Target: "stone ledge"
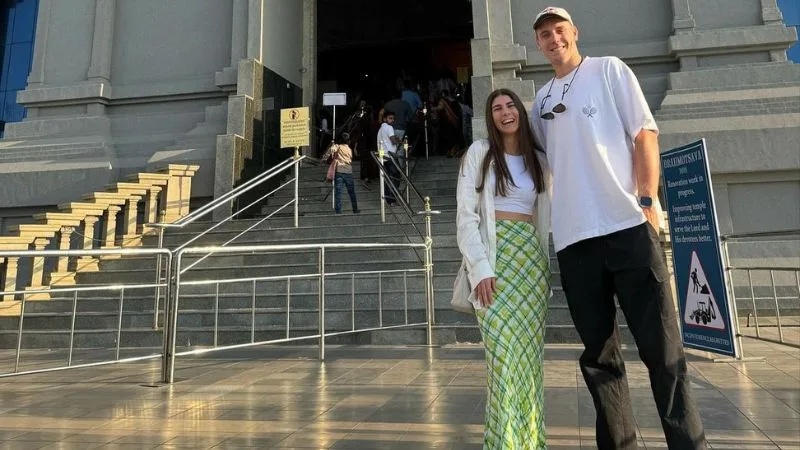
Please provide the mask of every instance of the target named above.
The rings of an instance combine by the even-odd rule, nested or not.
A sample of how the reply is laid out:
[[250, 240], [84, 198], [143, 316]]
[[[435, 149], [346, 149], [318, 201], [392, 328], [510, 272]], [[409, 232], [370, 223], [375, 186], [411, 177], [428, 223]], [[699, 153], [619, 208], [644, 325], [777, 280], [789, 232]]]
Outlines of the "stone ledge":
[[724, 91], [732, 88], [745, 89], [756, 87], [767, 87], [784, 86], [788, 83], [796, 83], [800, 78], [800, 65], [785, 63], [764, 63], [744, 66], [728, 67], [719, 67], [681, 72], [674, 72], [669, 74], [670, 85], [671, 91]]
[[788, 28], [782, 25], [774, 26], [765, 26], [760, 26], [716, 29], [708, 30], [700, 30], [674, 35], [669, 38], [669, 50], [679, 56], [717, 55], [724, 53], [741, 53], [748, 50], [766, 49], [775, 50], [786, 50], [797, 40], [797, 32], [792, 28]]
[[51, 87], [27, 89], [19, 92], [17, 95], [17, 102], [22, 105], [29, 107], [37, 107], [45, 104], [67, 102], [75, 104], [82, 104], [100, 101], [107, 102], [112, 95], [112, 90], [110, 85], [103, 83], [88, 83], [69, 86]]

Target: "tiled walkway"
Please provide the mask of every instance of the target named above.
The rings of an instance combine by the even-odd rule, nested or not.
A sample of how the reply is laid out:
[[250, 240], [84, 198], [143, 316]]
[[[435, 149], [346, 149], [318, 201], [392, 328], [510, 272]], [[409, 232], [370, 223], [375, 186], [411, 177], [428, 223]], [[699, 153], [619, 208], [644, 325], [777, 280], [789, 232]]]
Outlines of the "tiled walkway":
[[[158, 380], [159, 362], [148, 362], [0, 379], [0, 448], [19, 449], [162, 448], [230, 449], [249, 448], [421, 449], [481, 449], [485, 379], [482, 347], [476, 345], [429, 349], [418, 347], [329, 347], [327, 363], [319, 364], [314, 347], [266, 348], [212, 354], [201, 358], [178, 360], [177, 383], [172, 386], [149, 387]], [[714, 363], [704, 354], [691, 352], [690, 365], [694, 391], [713, 448], [800, 449], [800, 349], [746, 338], [747, 353], [766, 356], [766, 362]], [[578, 348], [549, 346], [546, 352], [546, 418], [549, 448], [594, 448], [593, 431], [594, 410], [576, 364]], [[641, 447], [665, 447], [645, 370], [632, 349], [625, 353]]]

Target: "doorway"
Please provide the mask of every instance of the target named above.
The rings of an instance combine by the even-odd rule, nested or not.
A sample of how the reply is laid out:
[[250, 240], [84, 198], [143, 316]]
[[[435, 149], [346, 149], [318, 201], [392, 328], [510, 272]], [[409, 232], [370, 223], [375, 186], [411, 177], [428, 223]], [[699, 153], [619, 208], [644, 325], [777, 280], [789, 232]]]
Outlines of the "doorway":
[[[425, 120], [433, 127], [438, 127], [439, 118], [435, 110], [444, 94], [454, 108], [466, 105], [465, 112], [471, 112], [471, 65], [470, 42], [473, 36], [471, 0], [412, 0], [397, 3], [372, 0], [317, 0], [317, 109], [315, 115], [318, 138], [317, 153], [324, 150], [336, 132], [348, 131], [367, 115], [373, 123], [367, 131], [358, 142], [352, 142], [355, 151], [363, 156], [365, 151], [375, 151], [374, 137], [380, 124], [380, 113], [390, 100], [401, 98], [403, 90], [415, 92], [423, 104], [414, 114], [407, 136], [410, 146], [421, 148], [423, 136], [420, 131]], [[323, 93], [340, 92], [347, 94], [347, 105], [337, 107], [335, 125], [331, 106], [322, 106]], [[429, 149], [439, 152], [435, 147], [439, 140], [437, 136], [428, 136]], [[463, 131], [464, 114], [460, 114], [458, 128]]]

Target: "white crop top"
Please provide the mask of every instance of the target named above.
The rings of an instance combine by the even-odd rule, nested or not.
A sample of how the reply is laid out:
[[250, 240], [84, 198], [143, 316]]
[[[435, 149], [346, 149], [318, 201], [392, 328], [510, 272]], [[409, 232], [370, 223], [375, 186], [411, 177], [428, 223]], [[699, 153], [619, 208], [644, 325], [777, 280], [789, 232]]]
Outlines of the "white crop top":
[[510, 183], [506, 189], [506, 197], [495, 195], [494, 200], [496, 211], [500, 211], [527, 214], [529, 215], [533, 214], [537, 194], [535, 188], [534, 182], [528, 170], [526, 169], [523, 155], [512, 155], [506, 154], [505, 158], [510, 174], [513, 179], [515, 186]]

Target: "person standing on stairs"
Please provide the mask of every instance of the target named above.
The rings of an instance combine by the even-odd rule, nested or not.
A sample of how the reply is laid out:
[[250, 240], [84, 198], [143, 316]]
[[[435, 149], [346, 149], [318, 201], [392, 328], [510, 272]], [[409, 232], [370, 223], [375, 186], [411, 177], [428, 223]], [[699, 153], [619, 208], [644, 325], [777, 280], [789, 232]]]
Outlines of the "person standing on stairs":
[[533, 127], [544, 145], [554, 178], [552, 228], [562, 281], [572, 318], [585, 348], [578, 362], [596, 408], [596, 442], [599, 449], [633, 449], [637, 447], [636, 430], [617, 324], [616, 298], [649, 373], [651, 387], [668, 446], [672, 449], [706, 449], [703, 426], [693, 399], [663, 252], [659, 242], [660, 212], [657, 195], [660, 173], [657, 127], [637, 79], [629, 67], [617, 57], [582, 57], [577, 46], [578, 31], [566, 9], [549, 6], [538, 14], [533, 25], [537, 47], [551, 63], [556, 75], [538, 91], [532, 111]]
[[545, 156], [537, 148], [524, 105], [514, 91], [499, 89], [489, 95], [485, 109], [488, 139], [474, 142], [462, 158], [457, 190], [457, 242], [466, 262], [468, 279], [473, 289], [472, 300], [484, 343], [488, 368], [488, 394], [485, 417], [484, 450], [523, 449], [545, 449], [543, 362], [545, 322], [551, 279], [549, 264], [548, 241], [550, 217], [549, 178]]
[[326, 160], [332, 158], [337, 162], [334, 180], [335, 187], [334, 196], [334, 206], [336, 214], [342, 214], [342, 189], [343, 185], [346, 187], [354, 214], [360, 213], [358, 207], [352, 171], [352, 151], [347, 144], [349, 137], [346, 133], [340, 133], [336, 138], [334, 142], [325, 153], [321, 159]]
[[[395, 157], [399, 164], [397, 157], [398, 147], [400, 143], [400, 139], [396, 134], [393, 126], [396, 116], [394, 111], [390, 110], [385, 110], [382, 123], [377, 136], [377, 145], [380, 152], [381, 148], [387, 155], [382, 162], [386, 170], [386, 174], [388, 178], [384, 183], [394, 182], [397, 186], [400, 177], [395, 166], [388, 158]], [[387, 204], [392, 205], [396, 202], [393, 191], [387, 185], [384, 190], [385, 200]]]

